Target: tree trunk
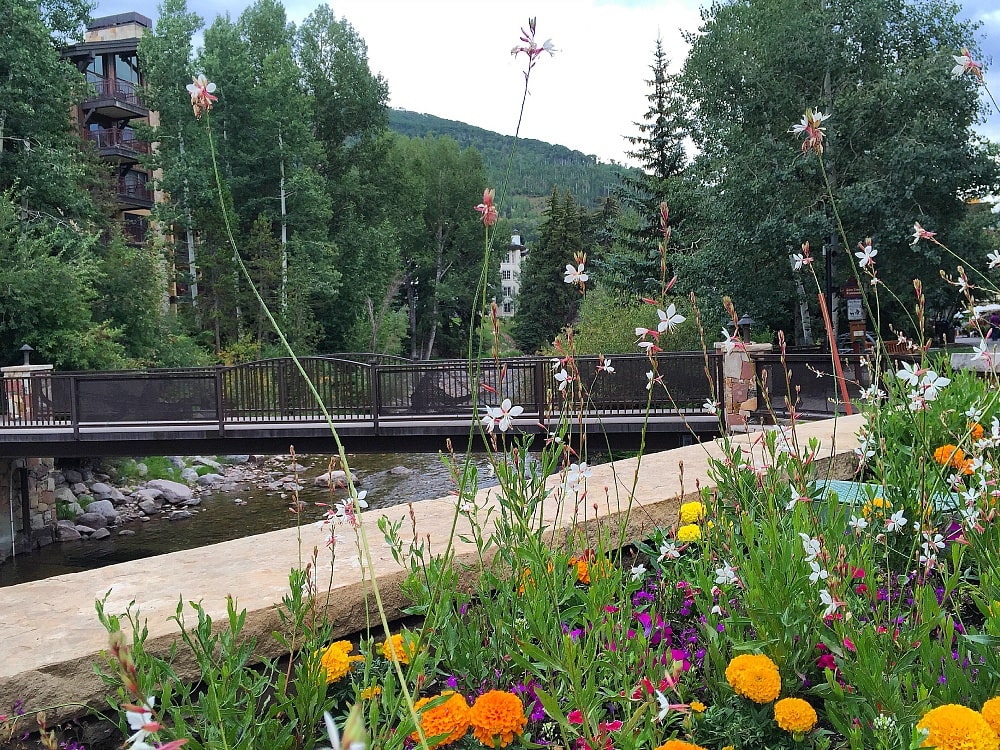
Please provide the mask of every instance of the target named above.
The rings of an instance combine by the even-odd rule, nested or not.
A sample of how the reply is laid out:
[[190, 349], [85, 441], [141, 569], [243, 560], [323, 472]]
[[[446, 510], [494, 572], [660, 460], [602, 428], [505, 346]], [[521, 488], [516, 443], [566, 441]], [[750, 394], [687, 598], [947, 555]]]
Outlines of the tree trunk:
[[283, 314], [287, 313], [288, 254], [287, 249], [287, 222], [285, 176], [285, 169], [283, 153], [283, 141], [281, 132], [279, 127], [278, 138], [280, 156], [279, 160], [280, 184], [281, 243], [281, 274], [280, 307]]

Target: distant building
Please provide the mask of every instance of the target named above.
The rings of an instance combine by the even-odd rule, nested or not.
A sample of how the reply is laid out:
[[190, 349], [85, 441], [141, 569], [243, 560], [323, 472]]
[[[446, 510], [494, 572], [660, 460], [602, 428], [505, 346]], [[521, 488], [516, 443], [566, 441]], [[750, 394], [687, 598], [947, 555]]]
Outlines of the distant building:
[[139, 39], [151, 28], [151, 19], [135, 11], [93, 19], [88, 25], [83, 42], [69, 46], [63, 50], [64, 57], [72, 61], [80, 71], [85, 73], [89, 86], [87, 97], [75, 107], [75, 115], [83, 138], [93, 143], [102, 160], [111, 167], [111, 181], [110, 190], [113, 194], [126, 239], [137, 244], [144, 241], [154, 200], [153, 190], [147, 185], [151, 176], [139, 163], [140, 158], [150, 152], [150, 144], [139, 139], [134, 130], [135, 123], [158, 124], [157, 114], [146, 107], [142, 97], [143, 81], [137, 55]]
[[501, 296], [498, 302], [498, 313], [500, 317], [509, 318], [515, 314], [520, 287], [521, 268], [528, 251], [519, 234], [514, 234], [511, 238], [511, 242], [500, 264], [501, 290]]

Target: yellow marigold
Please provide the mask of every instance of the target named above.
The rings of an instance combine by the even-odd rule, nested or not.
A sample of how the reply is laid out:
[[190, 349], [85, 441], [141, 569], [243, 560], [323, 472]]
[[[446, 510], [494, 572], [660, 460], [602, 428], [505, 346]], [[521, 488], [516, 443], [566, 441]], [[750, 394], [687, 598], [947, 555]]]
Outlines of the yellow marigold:
[[728, 746], [724, 746], [721, 750], [735, 750], [734, 746], [730, 745], [726, 745]]
[[954, 468], [960, 468], [964, 461], [965, 455], [963, 450], [952, 444], [945, 444], [936, 449], [933, 456], [935, 461], [942, 466], [950, 466]]
[[876, 497], [862, 507], [862, 515], [866, 518], [870, 517], [873, 512], [877, 517], [884, 517], [887, 511], [891, 509], [893, 505], [881, 497]]
[[804, 734], [810, 732], [816, 725], [818, 719], [815, 709], [806, 701], [799, 698], [790, 697], [779, 700], [774, 706], [775, 720], [780, 728], [793, 734]]
[[970, 432], [971, 437], [975, 440], [978, 440], [982, 438], [984, 434], [984, 429], [983, 425], [975, 421], [970, 421], [967, 426]]
[[691, 542], [695, 542], [701, 540], [701, 529], [695, 524], [688, 524], [680, 526], [677, 530], [676, 535], [677, 540], [684, 543]]
[[492, 690], [479, 696], [472, 707], [469, 716], [474, 735], [486, 747], [505, 747], [513, 741], [514, 735], [521, 735], [527, 723], [521, 699], [514, 693]]
[[700, 500], [681, 504], [680, 511], [680, 520], [681, 524], [693, 524], [703, 519], [706, 513], [704, 504]]
[[350, 641], [344, 640], [331, 644], [321, 656], [321, 664], [327, 684], [340, 680], [350, 672], [352, 664], [357, 661], [364, 661], [364, 656], [348, 656], [353, 647]]
[[408, 636], [405, 642], [403, 633], [397, 633], [384, 642], [381, 647], [381, 652], [386, 659], [391, 661], [395, 651], [396, 657], [401, 664], [408, 665], [414, 654], [414, 649], [413, 644]]
[[655, 750], [704, 750], [706, 749], [698, 745], [677, 739], [671, 739], [664, 744], [656, 748]]
[[1000, 736], [1000, 695], [986, 701], [982, 707], [981, 712], [982, 716], [996, 733]]
[[725, 674], [727, 680], [737, 694], [741, 695], [759, 704], [767, 703], [776, 699], [781, 692], [781, 684], [780, 675], [777, 667], [771, 659], [764, 655], [758, 654], [742, 654], [733, 658], [727, 667]]
[[362, 700], [371, 700], [381, 695], [383, 689], [379, 686], [375, 685], [362, 689], [358, 697]]
[[[414, 704], [420, 718], [420, 723], [430, 748], [436, 748], [459, 740], [466, 734], [470, 724], [470, 709], [464, 697], [459, 693], [450, 690], [441, 692], [441, 696], [449, 696], [446, 700], [429, 709], [420, 710], [437, 697], [426, 697], [419, 700]], [[410, 736], [414, 742], [419, 742], [419, 734], [415, 731]], [[432, 741], [433, 737], [437, 737], [446, 735], [442, 740]]]
[[706, 710], [706, 706], [701, 702], [696, 700], [690, 702], [689, 707], [692, 712], [697, 713], [702, 713]]
[[927, 730], [928, 734], [921, 746], [938, 748], [938, 750], [997, 750], [1000, 745], [997, 734], [981, 714], [967, 707], [956, 704], [946, 704], [930, 710], [917, 724], [918, 729]]

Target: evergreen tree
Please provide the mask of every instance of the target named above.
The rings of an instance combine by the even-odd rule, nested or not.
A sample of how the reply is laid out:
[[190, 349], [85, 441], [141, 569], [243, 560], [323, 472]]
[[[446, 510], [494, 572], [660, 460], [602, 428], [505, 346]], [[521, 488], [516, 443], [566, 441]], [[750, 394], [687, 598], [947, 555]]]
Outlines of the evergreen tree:
[[579, 291], [563, 280], [566, 265], [574, 262], [574, 255], [583, 250], [579, 211], [569, 191], [560, 197], [558, 190], [554, 189], [543, 214], [545, 218], [540, 228], [540, 239], [530, 250], [524, 268], [512, 333], [520, 349], [525, 352], [536, 352], [550, 344], [563, 328], [573, 320], [580, 298]]
[[[973, 80], [951, 78], [952, 55], [973, 40], [973, 27], [957, 19], [957, 7], [943, 0], [833, 0], [821, 4], [803, 0], [736, 0], [711, 6], [696, 34], [683, 72], [684, 86], [700, 112], [693, 134], [700, 153], [693, 167], [700, 189], [697, 252], [683, 258], [683, 279], [713, 298], [728, 292], [740, 309], [772, 329], [791, 330], [795, 292], [788, 256], [808, 240], [817, 251], [838, 232], [816, 155], [801, 153], [799, 140], [787, 132], [808, 107], [827, 113], [824, 164], [833, 184], [848, 243], [834, 259], [833, 287], [841, 286], [851, 269], [843, 256], [868, 235], [873, 237], [880, 279], [904, 300], [914, 277], [922, 277], [929, 306], [944, 309], [957, 297], [937, 276], [945, 260], [930, 242], [911, 248], [908, 241], [916, 219], [978, 267], [985, 267], [986, 236], [967, 224], [967, 198], [996, 190], [997, 172], [991, 149], [974, 138], [971, 129], [983, 109]], [[883, 307], [883, 322], [907, 320], [905, 309]]]
[[[686, 102], [680, 92], [677, 76], [668, 72], [669, 64], [661, 38], [657, 38], [651, 67], [652, 78], [646, 81], [651, 90], [647, 96], [649, 106], [642, 123], [636, 123], [639, 135], [626, 137], [632, 148], [627, 154], [638, 161], [641, 172], [622, 172], [615, 194], [620, 209], [613, 214], [612, 235], [614, 243], [609, 253], [600, 263], [606, 283], [618, 291], [629, 294], [649, 294], [658, 290], [660, 282], [660, 259], [657, 249], [660, 238], [659, 203], [665, 200], [671, 208], [672, 223], [675, 227], [683, 218], [683, 176], [687, 160], [684, 143], [689, 127]], [[672, 276], [672, 264], [668, 259], [668, 277]], [[611, 213], [611, 208], [605, 205], [605, 215]]]

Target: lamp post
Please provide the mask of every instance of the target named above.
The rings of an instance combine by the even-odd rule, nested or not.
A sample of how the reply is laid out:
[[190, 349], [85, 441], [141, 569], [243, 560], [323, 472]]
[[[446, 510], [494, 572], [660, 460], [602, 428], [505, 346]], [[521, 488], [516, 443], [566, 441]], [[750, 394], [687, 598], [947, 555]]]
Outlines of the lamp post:
[[757, 322], [753, 319], [748, 314], [744, 314], [737, 322], [737, 329], [744, 344], [750, 343], [750, 330]]
[[24, 344], [19, 350], [22, 354], [23, 358], [23, 365], [27, 366], [31, 364], [30, 361], [30, 353], [35, 350], [28, 344]]

